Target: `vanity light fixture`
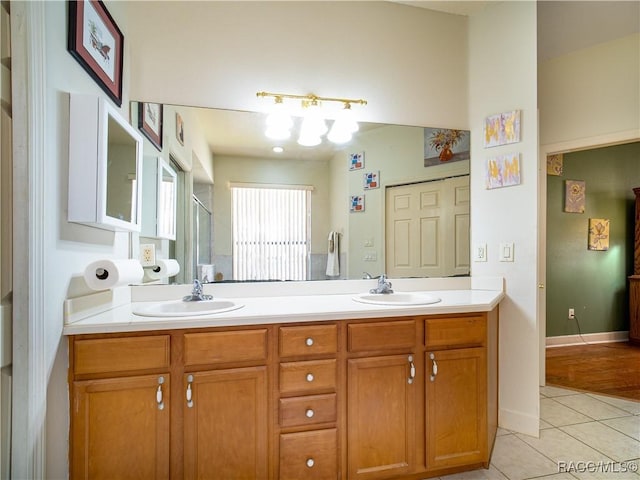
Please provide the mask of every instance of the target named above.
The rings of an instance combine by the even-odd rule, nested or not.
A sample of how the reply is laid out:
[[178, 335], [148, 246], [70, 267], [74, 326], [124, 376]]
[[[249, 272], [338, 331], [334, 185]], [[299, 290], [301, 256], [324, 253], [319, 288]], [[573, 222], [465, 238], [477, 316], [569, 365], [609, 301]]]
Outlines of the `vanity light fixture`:
[[321, 143], [321, 137], [327, 133], [328, 129], [325, 118], [326, 112], [322, 110], [322, 103], [341, 103], [343, 108], [335, 115], [335, 119], [327, 137], [331, 142], [340, 144], [350, 141], [354, 132], [359, 129], [352, 107], [353, 104], [366, 105], [367, 101], [360, 99], [353, 99], [326, 97], [319, 97], [312, 94], [304, 95], [258, 92], [257, 97], [273, 97], [276, 101], [267, 119], [267, 128], [265, 134], [270, 138], [283, 140], [290, 137], [293, 122], [284, 104], [284, 99], [300, 100], [301, 104], [303, 119], [298, 140], [299, 144], [305, 146], [315, 146]]

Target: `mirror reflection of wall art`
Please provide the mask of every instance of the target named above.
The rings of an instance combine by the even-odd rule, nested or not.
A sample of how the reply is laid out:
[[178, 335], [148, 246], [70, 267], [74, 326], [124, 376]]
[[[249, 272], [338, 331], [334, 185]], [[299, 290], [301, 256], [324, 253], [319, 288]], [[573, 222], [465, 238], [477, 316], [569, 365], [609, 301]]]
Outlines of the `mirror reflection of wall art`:
[[180, 114], [176, 112], [176, 136], [181, 145], [184, 145], [184, 123], [182, 118]]
[[564, 211], [568, 213], [585, 213], [586, 185], [584, 181], [567, 180], [565, 183], [565, 206]]
[[365, 209], [365, 199], [364, 195], [353, 195], [355, 196], [351, 196], [350, 207], [350, 211], [353, 212], [363, 212]]
[[138, 105], [138, 126], [141, 131], [158, 150], [162, 151], [162, 123], [163, 109], [162, 104], [152, 103], [146, 103], [140, 102]]
[[364, 168], [364, 152], [358, 152], [354, 153], [350, 153], [349, 156], [349, 170], [353, 170], [362, 169]]
[[555, 154], [547, 156], [547, 175], [560, 176], [563, 174], [563, 154]]
[[118, 107], [121, 106], [122, 100], [123, 43], [125, 38], [104, 5], [102, 1], [68, 1], [68, 51], [101, 88], [105, 91]]
[[465, 130], [426, 128], [424, 130], [424, 166], [426, 167], [463, 160], [470, 160], [470, 132]]
[[364, 190], [380, 188], [378, 187], [380, 186], [379, 179], [379, 171], [374, 172], [366, 173], [364, 175]]
[[519, 152], [494, 157], [487, 159], [485, 176], [487, 189], [492, 189], [517, 185], [521, 183]]
[[485, 148], [520, 142], [520, 110], [513, 110], [515, 111], [506, 112], [490, 116], [485, 119], [484, 128], [484, 146]]
[[593, 219], [589, 219], [589, 227], [588, 250], [605, 251], [609, 249], [609, 243], [610, 219]]

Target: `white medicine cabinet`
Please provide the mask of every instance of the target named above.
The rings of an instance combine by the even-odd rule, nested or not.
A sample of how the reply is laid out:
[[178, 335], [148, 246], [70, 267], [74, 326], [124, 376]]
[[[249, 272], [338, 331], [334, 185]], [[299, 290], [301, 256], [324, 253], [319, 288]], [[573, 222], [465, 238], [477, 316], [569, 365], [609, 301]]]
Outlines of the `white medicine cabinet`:
[[162, 157], [145, 156], [143, 160], [143, 170], [142, 217], [142, 225], [141, 236], [174, 240], [176, 239], [177, 182], [177, 173]]
[[141, 228], [142, 158], [143, 146], [142, 138], [107, 100], [101, 97], [90, 95], [70, 94], [69, 167], [68, 221], [110, 230], [139, 232]]

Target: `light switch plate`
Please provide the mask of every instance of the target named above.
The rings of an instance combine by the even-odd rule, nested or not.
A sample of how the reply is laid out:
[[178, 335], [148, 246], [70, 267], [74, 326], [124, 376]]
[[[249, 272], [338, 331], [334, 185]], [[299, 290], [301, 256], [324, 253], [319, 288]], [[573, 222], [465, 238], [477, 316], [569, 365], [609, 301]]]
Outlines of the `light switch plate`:
[[478, 243], [474, 245], [473, 250], [473, 260], [476, 262], [486, 262], [487, 260], [487, 244], [485, 243]]
[[143, 267], [149, 267], [155, 265], [156, 261], [155, 252], [155, 244], [140, 244], [140, 261]]
[[501, 262], [514, 262], [514, 242], [506, 242], [504, 243], [500, 243], [499, 252], [499, 258]]

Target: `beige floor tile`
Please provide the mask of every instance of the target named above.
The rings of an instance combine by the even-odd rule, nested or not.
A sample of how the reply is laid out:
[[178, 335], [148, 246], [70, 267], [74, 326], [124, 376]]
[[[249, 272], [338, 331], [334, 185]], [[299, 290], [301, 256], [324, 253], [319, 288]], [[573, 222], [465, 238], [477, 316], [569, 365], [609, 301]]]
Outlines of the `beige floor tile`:
[[604, 395], [589, 393], [588, 396], [592, 397], [626, 411], [636, 415], [640, 414], [640, 401], [634, 401], [629, 399], [625, 399], [617, 397], [612, 397]]
[[498, 427], [496, 435], [497, 436], [507, 435], [512, 433], [511, 431], [503, 428]]
[[626, 464], [622, 464], [615, 462], [606, 462], [603, 464], [589, 464], [588, 468], [574, 469], [571, 473], [580, 480], [637, 480], [640, 478], [636, 472]]
[[540, 419], [539, 424], [539, 429], [542, 430], [551, 428], [555, 428], [555, 427], [542, 419]]
[[624, 434], [600, 422], [591, 422], [582, 424], [563, 426], [561, 430], [576, 438], [604, 454], [608, 457], [616, 461], [621, 462], [628, 460], [636, 459], [640, 457], [640, 441], [635, 440]]
[[510, 480], [492, 465], [489, 469], [484, 469], [484, 468], [476, 470], [440, 477], [440, 480]]
[[[636, 440], [640, 441], [640, 416], [630, 416], [632, 417], [627, 417], [605, 420], [601, 422], [635, 439]], [[640, 451], [639, 454], [640, 457]]]
[[521, 440], [515, 435], [506, 435], [495, 438], [496, 440], [491, 463], [510, 480], [520, 480], [558, 473], [557, 465], [552, 461]]
[[[517, 434], [519, 438], [542, 454], [554, 461], [557, 466], [566, 465], [572, 462], [587, 461], [609, 461], [610, 459], [602, 453], [592, 448], [559, 429], [555, 428], [541, 431], [539, 439], [527, 435]], [[560, 468], [557, 471], [562, 472]]]
[[572, 395], [577, 393], [576, 391], [560, 387], [547, 385], [540, 388], [540, 392], [543, 396], [551, 398], [561, 396], [568, 395]]
[[631, 415], [628, 411], [620, 409], [610, 404], [588, 395], [580, 394], [571, 395], [553, 398], [556, 401], [596, 420], [600, 420], [623, 417]]
[[589, 422], [593, 421], [593, 419], [557, 402], [556, 399], [548, 398], [540, 401], [540, 415], [541, 419], [550, 424], [557, 427], [567, 425]]

